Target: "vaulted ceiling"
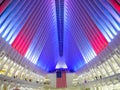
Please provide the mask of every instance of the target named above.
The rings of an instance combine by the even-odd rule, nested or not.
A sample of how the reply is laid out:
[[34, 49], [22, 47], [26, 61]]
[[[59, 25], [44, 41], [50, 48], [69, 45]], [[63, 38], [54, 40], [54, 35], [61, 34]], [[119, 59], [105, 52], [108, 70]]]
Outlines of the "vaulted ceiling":
[[47, 72], [51, 72], [55, 71], [57, 63], [61, 61], [62, 61], [66, 64], [67, 68], [70, 72], [73, 72], [78, 70], [84, 66], [87, 63], [96, 57], [103, 50], [107, 47], [120, 31], [120, 5], [119, 7], [120, 1], [118, 0], [2, 0], [0, 5], [0, 37], [1, 37], [18, 52], [24, 57], [34, 64], [38, 67], [46, 71]]

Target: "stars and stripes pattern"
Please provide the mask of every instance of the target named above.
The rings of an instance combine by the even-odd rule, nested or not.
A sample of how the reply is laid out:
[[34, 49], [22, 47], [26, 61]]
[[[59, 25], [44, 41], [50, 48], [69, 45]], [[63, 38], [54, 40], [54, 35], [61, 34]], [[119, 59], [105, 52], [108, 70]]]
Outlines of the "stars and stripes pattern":
[[56, 73], [56, 88], [66, 88], [67, 87], [66, 76], [66, 71], [58, 70]]

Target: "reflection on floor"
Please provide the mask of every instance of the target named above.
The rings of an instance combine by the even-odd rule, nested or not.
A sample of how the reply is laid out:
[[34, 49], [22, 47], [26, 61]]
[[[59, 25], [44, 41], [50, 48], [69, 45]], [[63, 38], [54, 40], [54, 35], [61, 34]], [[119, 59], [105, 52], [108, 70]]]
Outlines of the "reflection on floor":
[[120, 90], [120, 83], [114, 85], [112, 84], [108, 86], [106, 84], [105, 86], [91, 87], [89, 88], [77, 86], [73, 87], [65, 88], [61, 89], [57, 89], [48, 87], [42, 87], [37, 89], [35, 88], [23, 87], [19, 86], [19, 87], [14, 86], [10, 85], [12, 86], [5, 84], [1, 84], [0, 86], [0, 90]]
[[106, 86], [108, 85], [103, 86], [93, 87], [88, 88], [82, 87], [82, 88], [78, 86], [76, 87], [67, 88], [63, 89], [49, 89], [51, 88], [45, 89], [40, 89], [43, 90], [120, 90], [120, 83], [113, 85]]

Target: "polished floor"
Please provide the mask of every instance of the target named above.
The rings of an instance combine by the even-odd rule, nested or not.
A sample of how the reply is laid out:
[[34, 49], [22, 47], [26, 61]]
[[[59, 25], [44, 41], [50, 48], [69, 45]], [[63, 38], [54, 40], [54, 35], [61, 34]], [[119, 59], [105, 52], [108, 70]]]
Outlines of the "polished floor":
[[25, 87], [18, 86], [20, 87], [9, 86], [11, 85], [7, 85], [3, 84], [5, 85], [2, 84], [0, 88], [0, 90], [120, 90], [120, 83], [116, 84], [114, 84], [102, 86], [90, 87], [89, 88], [77, 86], [67, 88], [59, 89], [47, 87], [35, 88], [31, 88], [27, 87], [23, 86]]

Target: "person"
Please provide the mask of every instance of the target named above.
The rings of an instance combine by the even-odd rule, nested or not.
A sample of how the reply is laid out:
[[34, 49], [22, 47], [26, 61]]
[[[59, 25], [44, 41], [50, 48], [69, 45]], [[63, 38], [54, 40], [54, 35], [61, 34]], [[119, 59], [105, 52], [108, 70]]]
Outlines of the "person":
[[100, 74], [100, 79], [102, 79], [102, 76]]
[[84, 82], [87, 83], [86, 79]]
[[95, 76], [96, 80], [98, 80], [97, 76]]

